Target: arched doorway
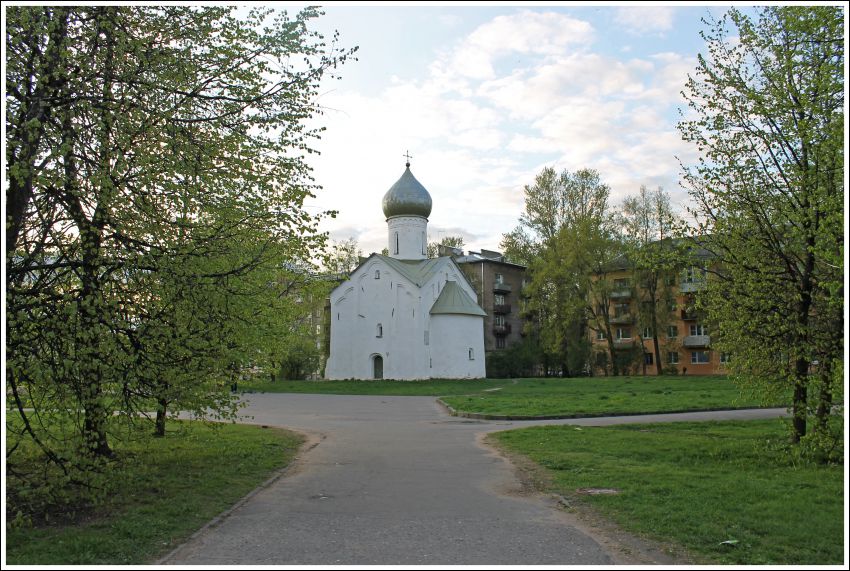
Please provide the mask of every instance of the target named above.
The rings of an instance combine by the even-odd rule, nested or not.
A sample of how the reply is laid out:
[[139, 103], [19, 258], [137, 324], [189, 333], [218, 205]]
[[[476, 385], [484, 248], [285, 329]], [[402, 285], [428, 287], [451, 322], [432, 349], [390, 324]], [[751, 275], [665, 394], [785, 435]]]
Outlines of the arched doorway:
[[373, 355], [373, 379], [383, 379], [383, 358], [379, 355]]

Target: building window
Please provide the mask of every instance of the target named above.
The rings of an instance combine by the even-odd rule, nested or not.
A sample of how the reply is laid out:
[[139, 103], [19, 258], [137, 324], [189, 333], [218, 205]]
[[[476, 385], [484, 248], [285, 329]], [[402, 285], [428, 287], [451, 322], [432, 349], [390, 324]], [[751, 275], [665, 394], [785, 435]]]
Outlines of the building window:
[[494, 297], [494, 304], [497, 305], [505, 305], [505, 296], [502, 294], [495, 294]]
[[380, 279], [380, 270], [378, 269], [376, 269], [374, 275], [374, 279]]
[[469, 360], [474, 360], [474, 353], [473, 348], [469, 348], [468, 351], [468, 356]]
[[719, 359], [720, 363], [723, 364], [728, 364], [731, 360], [731, 354], [726, 352], [721, 352]]
[[598, 330], [596, 333], [596, 339], [600, 341], [606, 339], [605, 332], [602, 330]]
[[693, 267], [689, 267], [685, 272], [682, 280], [686, 283], [701, 283], [705, 281], [706, 270], [703, 268]]
[[643, 338], [645, 339], [649, 339], [653, 338], [652, 332], [650, 327], [645, 327], [643, 330]]
[[672, 301], [669, 305], [669, 311], [674, 312], [677, 310], [678, 306], [678, 305], [676, 301]]
[[653, 363], [653, 354], [651, 353], [644, 353], [644, 363], [647, 365], [652, 365]]
[[616, 304], [614, 307], [614, 317], [617, 318], [623, 317], [629, 315], [630, 308], [630, 304], [625, 303], [623, 304]]
[[691, 364], [708, 364], [710, 361], [710, 351], [691, 351]]
[[679, 363], [679, 353], [677, 352], [668, 352], [667, 355], [667, 360], [668, 364], [674, 365]]
[[399, 236], [398, 232], [394, 232], [394, 254], [398, 254], [399, 252]]
[[613, 288], [617, 290], [630, 289], [630, 280], [627, 278], [618, 278], [613, 281]]
[[707, 326], [700, 324], [696, 324], [694, 325], [690, 325], [690, 336], [704, 335], [708, 335], [708, 330]]
[[675, 325], [671, 325], [667, 327], [667, 337], [671, 339], [674, 339], [678, 337], [678, 327]]
[[383, 332], [381, 323], [378, 323], [376, 329], [376, 337], [380, 338], [381, 337]]
[[496, 348], [500, 349], [504, 349], [506, 345], [505, 338], [500, 336], [501, 337], [496, 337]]
[[497, 273], [495, 275], [495, 283], [499, 284], [503, 284], [504, 282], [503, 274]]
[[503, 327], [506, 323], [505, 318], [503, 315], [495, 315], [494, 318], [494, 322], [495, 326]]
[[427, 255], [426, 250], [426, 241], [427, 243], [426, 237], [424, 231], [421, 235], [421, 251], [422, 255]]
[[631, 339], [631, 333], [630, 328], [617, 328], [616, 331], [616, 339]]
[[424, 333], [424, 343], [427, 347], [429, 344], [429, 330], [425, 330]]

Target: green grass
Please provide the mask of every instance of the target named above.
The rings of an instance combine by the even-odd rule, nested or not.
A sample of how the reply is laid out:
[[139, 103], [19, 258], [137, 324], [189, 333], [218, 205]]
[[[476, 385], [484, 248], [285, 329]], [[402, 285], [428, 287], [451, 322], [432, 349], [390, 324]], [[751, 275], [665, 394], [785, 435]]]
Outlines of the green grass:
[[[597, 377], [562, 379], [521, 379], [515, 384], [506, 384], [501, 390], [471, 395], [446, 397], [441, 400], [458, 411], [501, 416], [590, 416], [653, 413], [684, 411], [759, 407], [764, 405], [757, 399], [747, 397], [730, 381], [724, 377]], [[780, 407], [784, 403], [773, 403]]]
[[[366, 395], [437, 396], [457, 411], [502, 416], [590, 416], [758, 407], [765, 405], [756, 398], [743, 396], [738, 388], [724, 376], [702, 377], [628, 377], [558, 378], [400, 381], [382, 380], [314, 381], [255, 381], [239, 384], [239, 390], [248, 393], [265, 392]], [[770, 403], [781, 407], [786, 403]]]
[[[29, 565], [51, 565], [139, 564], [152, 563], [259, 485], [291, 460], [302, 442], [301, 436], [279, 429], [245, 425], [224, 425], [212, 427], [197, 423], [170, 423], [166, 438], [137, 440], [126, 444], [113, 444], [121, 460], [109, 473], [108, 481], [99, 482], [109, 489], [109, 499], [93, 508], [82, 506], [72, 517], [46, 518], [44, 513], [38, 514], [38, 526], [6, 527], [6, 555], [8, 564]], [[15, 489], [16, 481], [7, 477], [7, 499], [11, 498], [6, 521], [15, 518], [15, 499], [26, 489]]]
[[[653, 424], [595, 428], [567, 426], [536, 427], [497, 433], [493, 436], [499, 445], [527, 456], [548, 471], [554, 490], [580, 506], [588, 505], [628, 530], [664, 541], [671, 540], [706, 560], [734, 564], [781, 564], [786, 565], [841, 564], [844, 556], [843, 515], [843, 466], [795, 463], [781, 451], [787, 436], [786, 427], [778, 420]], [[589, 487], [618, 489], [618, 495], [578, 495], [575, 490]], [[734, 545], [720, 543], [734, 540]]]
[[405, 381], [381, 380], [311, 381], [275, 381], [256, 380], [249, 382], [240, 382], [238, 387], [241, 392], [298, 393], [352, 395], [417, 396], [430, 396], [459, 395], [479, 392], [486, 389], [509, 385], [511, 380], [444, 380]]

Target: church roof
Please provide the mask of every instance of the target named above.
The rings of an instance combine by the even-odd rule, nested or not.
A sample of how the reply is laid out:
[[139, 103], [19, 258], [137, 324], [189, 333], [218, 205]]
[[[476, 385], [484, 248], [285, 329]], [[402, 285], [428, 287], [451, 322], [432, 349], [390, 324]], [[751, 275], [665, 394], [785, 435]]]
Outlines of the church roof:
[[432, 200], [430, 195], [421, 183], [412, 175], [408, 164], [406, 170], [398, 180], [386, 193], [383, 198], [382, 205], [384, 213], [387, 218], [395, 216], [420, 216], [426, 218], [430, 215], [432, 207]]
[[447, 281], [440, 294], [430, 310], [430, 314], [463, 314], [481, 316], [486, 316], [485, 312], [470, 298], [468, 294], [453, 281]]
[[441, 258], [436, 258], [424, 260], [401, 260], [382, 255], [375, 254], [395, 270], [417, 286], [422, 287], [439, 269]]

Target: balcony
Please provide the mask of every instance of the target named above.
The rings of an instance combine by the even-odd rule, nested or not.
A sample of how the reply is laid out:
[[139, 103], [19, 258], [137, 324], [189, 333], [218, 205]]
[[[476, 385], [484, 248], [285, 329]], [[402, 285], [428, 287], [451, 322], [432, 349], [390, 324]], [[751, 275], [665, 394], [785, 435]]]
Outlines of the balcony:
[[512, 309], [510, 304], [494, 304], [493, 309], [493, 314], [507, 314], [511, 313], [511, 309]]
[[710, 335], [690, 335], [685, 337], [682, 343], [683, 347], [690, 348], [708, 347], [710, 344]]
[[696, 320], [698, 316], [696, 312], [692, 310], [681, 310], [680, 314], [682, 320], [688, 321], [692, 320]]
[[621, 338], [619, 339], [614, 339], [613, 342], [614, 349], [629, 349], [633, 347], [635, 343], [635, 338]]
[[633, 315], [629, 313], [621, 315], [610, 318], [609, 322], [612, 324], [629, 324], [633, 323], [634, 319]]
[[632, 294], [631, 290], [627, 288], [622, 289], [616, 289], [611, 291], [609, 295], [610, 299], [626, 299], [631, 298]]
[[510, 293], [512, 290], [510, 285], [506, 283], [495, 282], [493, 288], [494, 292], [506, 293]]
[[510, 334], [512, 330], [511, 324], [506, 324], [502, 325], [493, 325], [493, 333], [496, 335], [502, 336]]
[[680, 285], [680, 291], [683, 293], [691, 293], [700, 291], [705, 289], [706, 283], [705, 281], [701, 280], [697, 281], [681, 282]]

